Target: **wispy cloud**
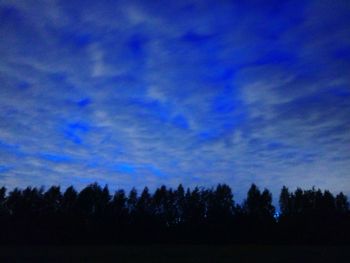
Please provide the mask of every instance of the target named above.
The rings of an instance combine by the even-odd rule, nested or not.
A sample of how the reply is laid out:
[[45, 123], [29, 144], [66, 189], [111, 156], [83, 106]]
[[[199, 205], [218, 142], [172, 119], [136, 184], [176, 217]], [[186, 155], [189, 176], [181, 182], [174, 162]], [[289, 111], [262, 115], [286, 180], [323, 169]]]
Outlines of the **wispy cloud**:
[[98, 181], [116, 187], [149, 186], [154, 187], [163, 183], [174, 186], [181, 182], [188, 186], [201, 185], [207, 186], [221, 182], [230, 183], [238, 199], [243, 197], [249, 184], [253, 182], [272, 189], [275, 195], [282, 185], [308, 187], [313, 185], [350, 193], [349, 175], [350, 165], [350, 98], [349, 57], [350, 51], [349, 4], [345, 1], [308, 1], [302, 4], [291, 1], [278, 1], [233, 3], [226, 1], [171, 1], [166, 3], [130, 1], [73, 1], [30, 2], [20, 1], [3, 1], [0, 5], [0, 145], [0, 181], [9, 187], [29, 185], [54, 184], [82, 186], [89, 182]]

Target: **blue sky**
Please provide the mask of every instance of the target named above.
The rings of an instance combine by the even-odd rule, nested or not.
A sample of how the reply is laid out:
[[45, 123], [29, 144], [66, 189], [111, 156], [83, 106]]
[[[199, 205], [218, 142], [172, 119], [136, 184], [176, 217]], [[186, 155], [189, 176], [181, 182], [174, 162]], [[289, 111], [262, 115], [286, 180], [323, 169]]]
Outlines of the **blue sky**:
[[149, 186], [151, 189], [162, 184], [173, 186], [182, 183], [186, 186], [210, 186], [224, 182], [232, 186], [236, 199], [241, 200], [252, 182], [272, 190], [275, 197], [283, 184], [292, 188], [313, 186], [350, 193], [350, 2], [345, 0], [319, 1], [83, 1], [0, 1], [0, 183], [10, 188], [17, 186], [59, 184], [64, 187], [72, 184], [79, 188], [91, 182], [108, 183], [111, 189]]

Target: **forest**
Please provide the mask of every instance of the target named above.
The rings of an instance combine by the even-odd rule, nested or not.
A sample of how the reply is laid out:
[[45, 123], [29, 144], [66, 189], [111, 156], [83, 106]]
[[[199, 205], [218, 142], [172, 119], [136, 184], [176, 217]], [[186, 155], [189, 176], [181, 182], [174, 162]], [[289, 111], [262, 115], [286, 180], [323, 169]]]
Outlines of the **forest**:
[[335, 195], [328, 191], [313, 188], [305, 190], [298, 188], [293, 192], [284, 186], [279, 194], [279, 210], [278, 214], [272, 202], [272, 193], [267, 189], [261, 190], [253, 183], [250, 188], [244, 201], [240, 204], [235, 202], [231, 188], [224, 183], [212, 188], [184, 188], [181, 184], [174, 190], [163, 185], [151, 193], [146, 186], [140, 193], [134, 188], [127, 192], [121, 189], [112, 194], [107, 187], [95, 183], [87, 186], [79, 192], [72, 185], [61, 192], [60, 186], [52, 186], [46, 190], [42, 188], [30, 187], [23, 189], [16, 188], [8, 192], [5, 187], [0, 188], [0, 244], [137, 244], [162, 243], [238, 244], [350, 244], [350, 212], [347, 197], [342, 193]]

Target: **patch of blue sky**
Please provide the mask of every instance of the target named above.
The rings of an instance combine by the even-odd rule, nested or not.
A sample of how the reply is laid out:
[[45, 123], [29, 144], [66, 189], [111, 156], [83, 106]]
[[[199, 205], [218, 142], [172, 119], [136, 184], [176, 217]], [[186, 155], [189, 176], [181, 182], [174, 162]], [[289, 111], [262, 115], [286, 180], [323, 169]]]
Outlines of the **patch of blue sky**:
[[225, 84], [233, 79], [236, 68], [232, 66], [230, 67], [226, 67], [223, 65], [221, 65], [213, 66], [211, 62], [208, 66], [208, 70], [210, 70], [208, 76], [205, 76], [205, 80], [209, 81], [209, 82]]
[[189, 124], [188, 121], [185, 117], [185, 116], [178, 114], [180, 115], [176, 115], [171, 121], [171, 123], [177, 127], [184, 129], [188, 129], [189, 128]]
[[68, 128], [73, 131], [78, 132], [84, 132], [84, 133], [89, 131], [90, 129], [90, 125], [84, 122], [76, 122], [68, 124]]
[[269, 141], [266, 146], [266, 149], [272, 151], [278, 151], [288, 148], [288, 145], [285, 144], [281, 142], [272, 140], [273, 141]]
[[21, 147], [19, 145], [15, 144], [9, 144], [0, 140], [0, 148], [11, 150], [17, 150]]
[[55, 83], [56, 84], [62, 84], [66, 82], [67, 78], [67, 74], [63, 73], [62, 73], [54, 72], [56, 73], [52, 73], [48, 74], [49, 79]]
[[214, 112], [223, 114], [228, 113], [230, 113], [236, 110], [241, 108], [242, 104], [237, 97], [237, 95], [233, 87], [226, 86], [216, 97], [214, 97], [212, 104], [212, 108]]
[[[303, 117], [304, 119], [311, 118], [315, 114], [319, 112], [323, 112], [323, 114], [318, 116], [324, 118], [330, 115], [344, 113], [350, 113], [350, 103], [347, 96], [348, 92], [335, 89], [326, 89], [322, 91], [313, 92], [314, 93], [297, 98], [283, 105], [278, 106], [277, 108], [280, 113], [282, 118], [287, 115], [291, 117], [295, 117], [299, 118]], [[342, 107], [340, 110], [340, 106]]]
[[288, 67], [297, 63], [297, 56], [295, 53], [282, 51], [273, 50], [268, 52], [257, 59], [253, 64], [256, 65], [263, 65], [284, 64]]
[[114, 165], [113, 164], [112, 169], [121, 173], [131, 174], [135, 174], [136, 173], [136, 169], [134, 165], [126, 163], [119, 163]]
[[63, 45], [71, 44], [72, 45], [76, 48], [79, 49], [84, 48], [93, 43], [94, 39], [92, 35], [88, 33], [74, 32], [69, 30], [67, 31], [62, 30], [57, 32], [58, 35], [61, 43]]
[[163, 122], [167, 122], [170, 120], [172, 112], [170, 105], [162, 103], [157, 100], [153, 100], [137, 99], [133, 99], [132, 101], [131, 99], [131, 104], [139, 107], [139, 110], [135, 110], [139, 115], [143, 116], [147, 115], [155, 117], [161, 121]]
[[202, 34], [191, 31], [189, 31], [182, 35], [181, 38], [182, 41], [191, 43], [195, 45], [200, 45], [208, 43], [211, 40], [217, 35], [213, 34]]
[[19, 10], [13, 6], [1, 6], [0, 9], [0, 24], [4, 25], [9, 24], [17, 25], [21, 23], [23, 21], [23, 17]]
[[[256, 27], [256, 34], [261, 37], [272, 41], [276, 41], [280, 39], [290, 30], [299, 26], [304, 21], [304, 17], [302, 15], [302, 11], [299, 9], [296, 13], [292, 14], [286, 10], [280, 10], [275, 12], [271, 15], [271, 19], [267, 20]], [[301, 8], [300, 6], [297, 8]]]
[[334, 96], [346, 99], [346, 98], [350, 97], [350, 88], [347, 86], [341, 86], [339, 87], [334, 87], [330, 88], [328, 92], [329, 92], [332, 97], [332, 95]]
[[10, 170], [10, 167], [5, 165], [1, 165], [0, 163], [0, 173], [5, 173]]
[[91, 105], [92, 100], [89, 98], [84, 98], [82, 99], [77, 102], [77, 105], [80, 107], [85, 107], [89, 105], [90, 103]]
[[26, 90], [30, 88], [31, 87], [30, 83], [29, 83], [26, 81], [22, 81], [18, 83], [17, 87], [21, 90]]
[[56, 163], [65, 163], [73, 161], [71, 160], [73, 159], [69, 156], [60, 154], [52, 153], [40, 153], [39, 155], [42, 159]]
[[245, 113], [240, 113], [229, 117], [223, 121], [222, 122], [220, 127], [222, 130], [224, 134], [228, 132], [229, 133], [233, 130], [243, 126], [245, 123], [247, 119]]
[[67, 124], [64, 130], [65, 137], [70, 140], [77, 144], [79, 144], [83, 143], [83, 139], [82, 138], [86, 133], [90, 131], [90, 126], [88, 123], [82, 122], [73, 122], [75, 123], [71, 123]]
[[300, 153], [294, 150], [288, 151], [280, 152], [278, 155], [279, 158], [283, 160], [292, 160], [292, 161], [296, 159], [296, 157], [297, 159]]
[[216, 130], [204, 130], [206, 131], [202, 131], [197, 134], [199, 135], [197, 135], [201, 142], [202, 141], [208, 141], [219, 138], [220, 137], [220, 133]]
[[61, 72], [53, 72], [55, 73], [51, 73], [47, 74], [47, 80], [50, 84], [53, 87], [59, 90], [63, 93], [72, 93], [72, 91], [76, 90], [76, 88], [69, 79], [69, 77], [67, 73]]
[[85, 166], [88, 168], [96, 168], [100, 166], [100, 163], [96, 161], [89, 161], [85, 163]]
[[16, 144], [11, 144], [4, 142], [0, 140], [0, 151], [4, 151], [19, 157], [22, 157], [26, 155], [21, 149], [20, 145]]
[[309, 153], [311, 152], [302, 154], [301, 161], [301, 162], [305, 162], [308, 163], [316, 161], [318, 157], [318, 154], [314, 153]]
[[137, 34], [133, 34], [128, 40], [127, 45], [128, 47], [134, 55], [139, 56], [137, 55], [142, 55], [145, 50], [145, 46], [148, 42], [148, 37], [144, 36], [146, 35]]
[[163, 172], [157, 167], [151, 164], [147, 164], [149, 165], [145, 165], [145, 169], [146, 168], [152, 173], [158, 177], [164, 178], [168, 176], [168, 175]]
[[216, 140], [222, 138], [224, 138], [229, 135], [232, 135], [232, 132], [237, 129], [242, 127], [246, 121], [246, 116], [243, 112], [239, 114], [235, 114], [231, 116], [227, 117], [227, 116], [221, 118], [217, 117], [215, 122], [209, 126], [207, 125], [208, 128], [202, 130], [198, 133], [197, 134], [197, 138], [202, 142]]
[[335, 48], [337, 49], [332, 52], [332, 53], [334, 57], [335, 58], [341, 60], [343, 60], [349, 62], [350, 60], [350, 46], [346, 46], [348, 47], [341, 47]]

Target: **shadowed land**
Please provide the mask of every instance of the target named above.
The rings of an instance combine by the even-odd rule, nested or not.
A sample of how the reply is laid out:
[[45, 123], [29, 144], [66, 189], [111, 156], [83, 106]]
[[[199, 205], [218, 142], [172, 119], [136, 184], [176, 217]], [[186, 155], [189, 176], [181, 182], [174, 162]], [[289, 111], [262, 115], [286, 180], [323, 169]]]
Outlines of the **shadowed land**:
[[221, 246], [197, 245], [150, 245], [148, 246], [4, 246], [0, 247], [0, 261], [3, 262], [121, 262], [125, 263], [130, 262], [148, 262], [152, 263], [163, 262], [182, 262], [180, 263], [192, 262], [267, 262], [271, 263], [276, 262], [282, 262], [286, 263], [293, 262], [347, 262], [350, 258], [349, 254], [350, 246], [283, 246], [261, 245], [243, 245]]

